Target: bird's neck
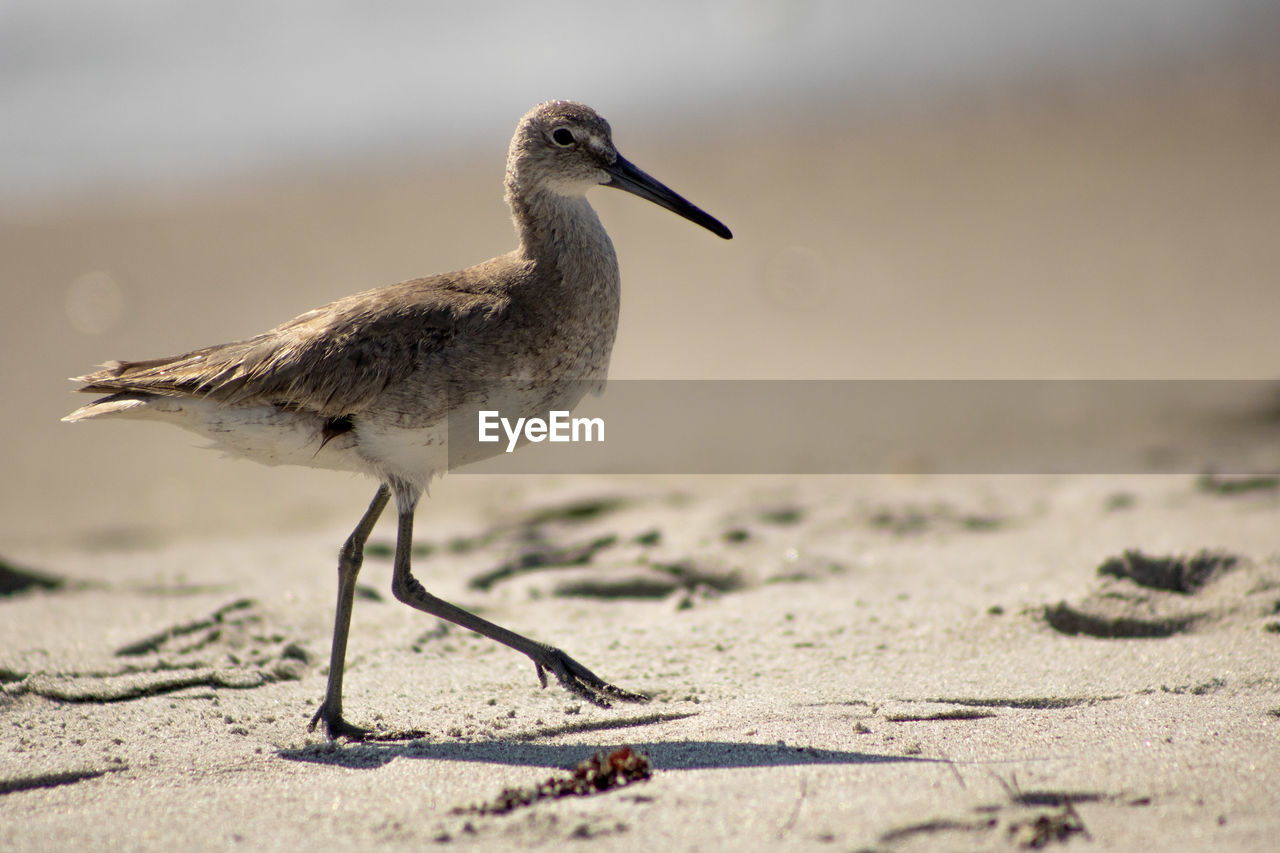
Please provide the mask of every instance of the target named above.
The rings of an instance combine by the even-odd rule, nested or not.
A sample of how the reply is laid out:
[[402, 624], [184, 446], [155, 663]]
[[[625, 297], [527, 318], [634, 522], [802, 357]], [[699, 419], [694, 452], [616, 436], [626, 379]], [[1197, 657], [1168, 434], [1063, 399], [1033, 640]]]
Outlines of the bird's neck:
[[568, 196], [552, 192], [514, 192], [509, 186], [507, 196], [519, 240], [518, 252], [521, 256], [542, 266], [554, 267], [567, 274], [566, 266], [584, 265], [591, 267], [605, 266], [616, 270], [616, 257], [612, 243], [596, 213], [584, 196]]
[[579, 378], [604, 377], [617, 327], [620, 305], [620, 280], [615, 250], [599, 219], [584, 196], [570, 197], [557, 194], [519, 194], [507, 193], [520, 241], [516, 254], [535, 271], [528, 279], [537, 282], [535, 292], [528, 293], [534, 304], [530, 309], [550, 316], [562, 339], [577, 341], [574, 355], [554, 369]]

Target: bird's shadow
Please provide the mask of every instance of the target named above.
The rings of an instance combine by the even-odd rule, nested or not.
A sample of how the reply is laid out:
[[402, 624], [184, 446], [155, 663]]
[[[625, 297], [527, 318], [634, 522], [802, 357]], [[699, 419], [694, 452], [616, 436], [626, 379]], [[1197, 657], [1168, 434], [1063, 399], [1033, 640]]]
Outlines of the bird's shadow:
[[637, 742], [604, 741], [569, 745], [496, 740], [463, 742], [434, 742], [419, 739], [406, 742], [367, 742], [348, 744], [324, 744], [280, 750], [278, 756], [288, 760], [340, 766], [351, 769], [375, 769], [399, 758], [457, 761], [562, 769], [571, 767], [597, 752], [609, 752], [623, 745], [647, 754], [655, 769], [672, 770], [714, 769], [833, 764], [862, 764], [908, 762], [934, 763], [938, 760], [914, 756], [852, 752], [790, 745], [688, 740]]

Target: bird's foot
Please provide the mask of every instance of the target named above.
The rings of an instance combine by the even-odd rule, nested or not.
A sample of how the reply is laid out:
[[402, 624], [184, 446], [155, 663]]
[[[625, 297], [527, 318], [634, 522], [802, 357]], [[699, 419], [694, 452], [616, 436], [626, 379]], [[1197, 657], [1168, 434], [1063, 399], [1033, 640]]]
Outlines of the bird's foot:
[[371, 730], [348, 723], [342, 718], [341, 711], [331, 712], [326, 704], [322, 704], [310, 721], [307, 731], [313, 731], [322, 724], [327, 738], [331, 741], [341, 738], [345, 738], [355, 741], [362, 741], [370, 734]]
[[548, 685], [547, 670], [551, 672], [565, 689], [599, 707], [611, 707], [611, 699], [629, 702], [648, 702], [650, 697], [643, 694], [626, 690], [606, 682], [559, 649], [544, 645], [542, 654], [534, 659], [537, 674], [543, 689]]

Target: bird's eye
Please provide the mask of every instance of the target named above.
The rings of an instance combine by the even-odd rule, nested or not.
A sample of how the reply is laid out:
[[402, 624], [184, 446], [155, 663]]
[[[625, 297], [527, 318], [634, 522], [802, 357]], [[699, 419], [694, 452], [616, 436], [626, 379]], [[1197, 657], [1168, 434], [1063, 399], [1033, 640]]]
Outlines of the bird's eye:
[[571, 147], [575, 142], [572, 131], [566, 127], [557, 127], [551, 134], [553, 141], [558, 145], [562, 147]]

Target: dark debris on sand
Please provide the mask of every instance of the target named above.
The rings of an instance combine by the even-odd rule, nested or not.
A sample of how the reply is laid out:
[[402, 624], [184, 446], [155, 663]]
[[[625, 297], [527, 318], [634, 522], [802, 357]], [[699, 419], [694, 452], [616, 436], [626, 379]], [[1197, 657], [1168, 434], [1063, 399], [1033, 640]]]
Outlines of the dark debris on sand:
[[1120, 556], [1107, 559], [1096, 569], [1099, 575], [1131, 580], [1141, 586], [1185, 594], [1194, 593], [1220, 574], [1236, 566], [1240, 558], [1229, 554], [1202, 551], [1192, 556], [1162, 557], [1150, 557], [1136, 550], [1127, 550]]
[[58, 577], [31, 569], [19, 566], [0, 558], [0, 596], [9, 596], [36, 589], [51, 590], [58, 589], [64, 586], [65, 580]]
[[1280, 489], [1280, 476], [1270, 475], [1242, 476], [1235, 477], [1204, 474], [1196, 480], [1196, 487], [1200, 492], [1222, 496], [1231, 496], [1255, 492], [1274, 492]]
[[1055, 630], [1068, 635], [1083, 634], [1103, 638], [1160, 638], [1172, 636], [1224, 618], [1223, 604], [1210, 595], [1199, 601], [1209, 586], [1227, 573], [1249, 566], [1249, 561], [1236, 555], [1202, 550], [1194, 555], [1150, 556], [1136, 550], [1127, 550], [1119, 556], [1108, 558], [1096, 569], [1103, 582], [1078, 605], [1065, 602], [1046, 606], [1042, 613], [1044, 620]]
[[652, 771], [648, 757], [625, 746], [610, 753], [599, 752], [578, 764], [566, 775], [552, 776], [535, 786], [506, 788], [491, 802], [455, 808], [453, 814], [501, 815], [546, 799], [554, 799], [572, 796], [589, 796], [628, 786], [633, 783], [650, 779]]
[[1091, 841], [1092, 837], [1072, 803], [1068, 799], [1058, 811], [1044, 812], [1027, 819], [1010, 823], [1007, 831], [1010, 841], [1025, 849], [1041, 849], [1055, 842], [1066, 842], [1073, 834], [1081, 834], [1084, 839]]

